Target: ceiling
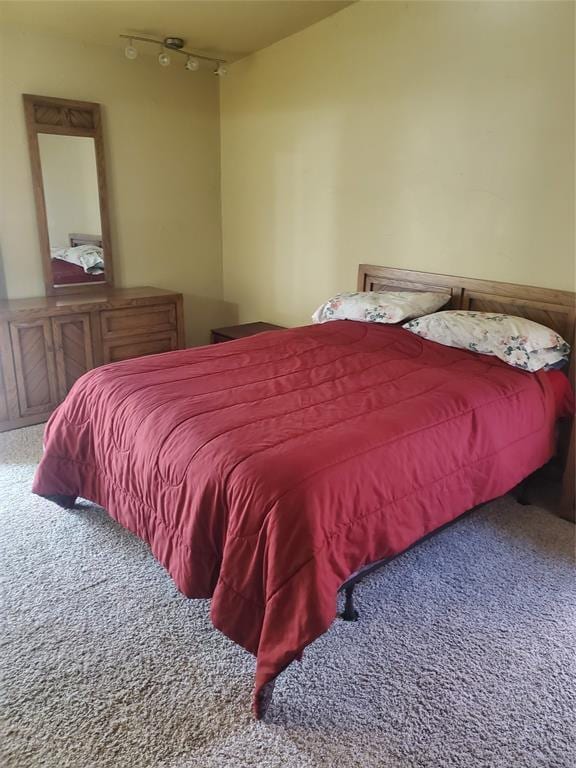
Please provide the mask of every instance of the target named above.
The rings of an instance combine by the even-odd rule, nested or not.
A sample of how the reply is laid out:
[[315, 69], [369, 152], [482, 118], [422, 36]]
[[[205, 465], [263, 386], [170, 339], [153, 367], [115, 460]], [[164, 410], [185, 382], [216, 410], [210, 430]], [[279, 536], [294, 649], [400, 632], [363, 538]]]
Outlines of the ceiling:
[[240, 58], [305, 28], [351, 4], [352, 0], [0, 0], [0, 19], [3, 23], [24, 24], [51, 33], [104, 45], [118, 44], [118, 33], [129, 33], [162, 37], [170, 35], [186, 38], [186, 47], [209, 53], [217, 53], [232, 60]]

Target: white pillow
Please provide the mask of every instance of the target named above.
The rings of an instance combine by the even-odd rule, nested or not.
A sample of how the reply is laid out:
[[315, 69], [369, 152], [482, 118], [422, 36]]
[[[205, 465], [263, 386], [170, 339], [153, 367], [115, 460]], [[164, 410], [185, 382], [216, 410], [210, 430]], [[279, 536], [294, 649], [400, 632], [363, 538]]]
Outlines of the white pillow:
[[51, 248], [51, 259], [59, 259], [74, 264], [83, 268], [86, 273], [101, 274], [104, 270], [103, 248], [94, 244], [85, 244], [66, 248]]
[[566, 362], [571, 348], [562, 337], [547, 327], [530, 320], [510, 315], [470, 311], [444, 311], [418, 318], [407, 323], [402, 327], [424, 338], [448, 346], [471, 350], [483, 354], [495, 356], [513, 366], [532, 372], [542, 369], [557, 367], [559, 363]]
[[334, 320], [350, 320], [381, 323], [395, 323], [435, 311], [449, 301], [451, 295], [443, 293], [398, 291], [396, 292], [354, 292], [338, 294], [323, 304], [314, 312], [312, 319], [314, 323], [322, 323]]

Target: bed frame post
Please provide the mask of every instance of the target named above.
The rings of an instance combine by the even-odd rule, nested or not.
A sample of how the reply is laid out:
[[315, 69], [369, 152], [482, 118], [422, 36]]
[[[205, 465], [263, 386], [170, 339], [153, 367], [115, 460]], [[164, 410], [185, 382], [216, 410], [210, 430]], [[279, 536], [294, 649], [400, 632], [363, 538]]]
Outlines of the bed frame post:
[[257, 720], [264, 720], [272, 702], [276, 678], [274, 678], [265, 684], [260, 691], [254, 703], [254, 714]]
[[345, 621], [357, 621], [359, 617], [358, 612], [354, 609], [353, 595], [355, 584], [350, 585], [352, 586], [347, 586], [344, 591], [345, 595], [345, 601], [344, 610], [340, 613], [340, 617]]
[[529, 494], [529, 488], [531, 476], [527, 476], [529, 477], [523, 479], [511, 492], [512, 497], [516, 500], [517, 503], [523, 506], [527, 506], [530, 505]]
[[65, 509], [76, 509], [76, 504], [77, 496], [66, 495], [62, 494], [58, 494], [46, 495], [40, 494], [45, 498], [50, 501]]

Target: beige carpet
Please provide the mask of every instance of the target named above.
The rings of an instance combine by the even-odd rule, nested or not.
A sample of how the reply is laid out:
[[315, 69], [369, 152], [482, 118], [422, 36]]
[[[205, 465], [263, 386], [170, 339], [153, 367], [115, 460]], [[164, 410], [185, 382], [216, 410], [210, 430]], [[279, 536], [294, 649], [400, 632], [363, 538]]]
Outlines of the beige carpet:
[[249, 712], [254, 659], [210, 627], [207, 601], [186, 601], [143, 544], [111, 522], [103, 511], [86, 504], [84, 511], [66, 512], [30, 494], [31, 478], [41, 450], [41, 427], [0, 435], [0, 543], [2, 606], [0, 764], [5, 768], [141, 768], [334, 766], [436, 768], [558, 768], [576, 765], [573, 724], [576, 707], [575, 689], [573, 525], [534, 507], [519, 507], [509, 498], [500, 499], [411, 551], [358, 588], [359, 623], [338, 622], [306, 652], [303, 663], [293, 665], [279, 678], [269, 723], [254, 723]]

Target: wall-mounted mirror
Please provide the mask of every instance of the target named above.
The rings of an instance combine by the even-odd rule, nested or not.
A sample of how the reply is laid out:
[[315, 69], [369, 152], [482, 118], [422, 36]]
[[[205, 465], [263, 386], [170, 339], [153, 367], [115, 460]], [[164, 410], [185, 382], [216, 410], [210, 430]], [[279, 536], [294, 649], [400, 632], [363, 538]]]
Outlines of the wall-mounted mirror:
[[24, 100], [46, 293], [50, 295], [91, 290], [112, 285], [112, 257], [110, 245], [103, 144], [99, 104], [25, 95]]

